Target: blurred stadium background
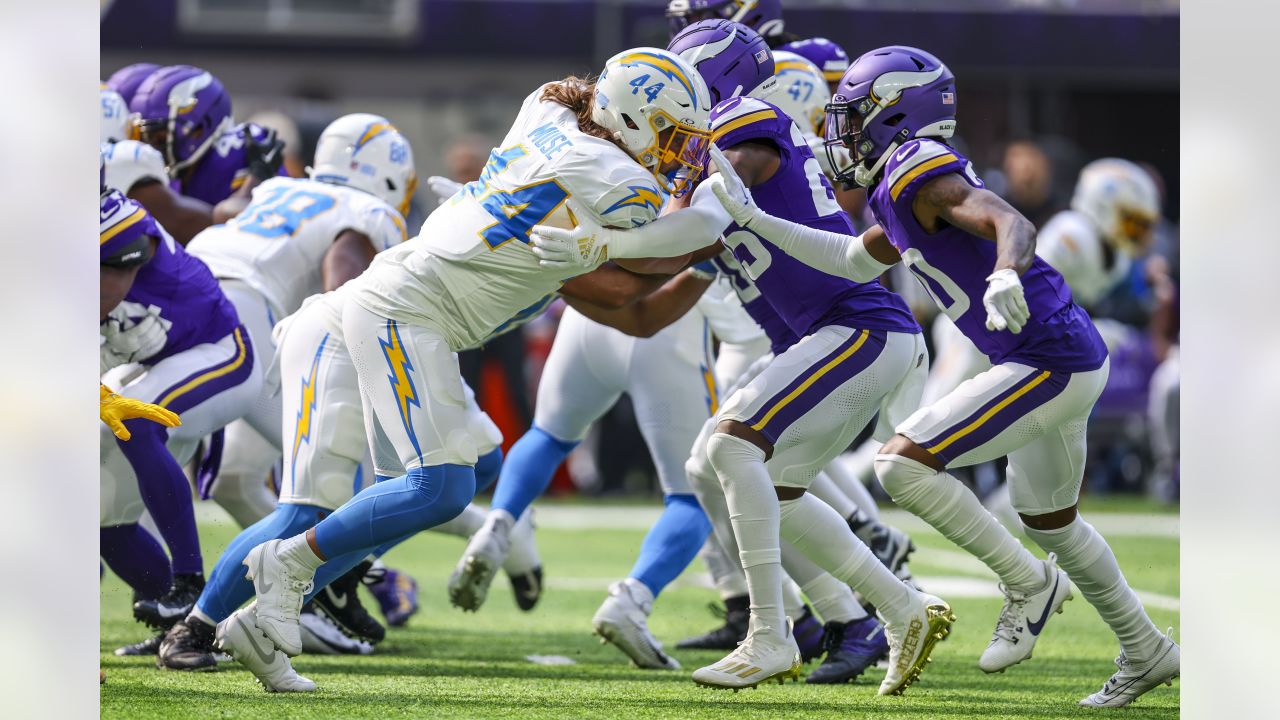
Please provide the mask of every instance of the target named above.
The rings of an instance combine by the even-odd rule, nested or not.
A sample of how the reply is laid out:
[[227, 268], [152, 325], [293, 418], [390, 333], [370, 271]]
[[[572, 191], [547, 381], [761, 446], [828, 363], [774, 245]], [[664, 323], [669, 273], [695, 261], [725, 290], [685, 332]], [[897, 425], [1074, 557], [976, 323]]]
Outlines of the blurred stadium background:
[[[852, 58], [873, 47], [897, 43], [923, 46], [944, 60], [959, 77], [959, 141], [983, 178], [1038, 225], [1067, 205], [1079, 168], [1096, 157], [1119, 156], [1145, 164], [1161, 180], [1165, 212], [1151, 257], [1136, 266], [1132, 278], [1094, 311], [1117, 322], [1111, 382], [1092, 424], [1087, 487], [1089, 493], [1142, 493], [1177, 502], [1177, 448], [1151, 442], [1163, 425], [1163, 436], [1176, 438], [1176, 392], [1153, 404], [1151, 380], [1161, 362], [1176, 355], [1177, 299], [1160, 298], [1146, 280], [1145, 263], [1166, 263], [1176, 284], [1178, 273], [1179, 168], [1178, 153], [1179, 0], [783, 0], [787, 30], [805, 36], [823, 35], [843, 45]], [[288, 168], [301, 175], [323, 126], [343, 113], [365, 111], [388, 115], [413, 143], [420, 178], [442, 174], [464, 182], [477, 176], [488, 152], [506, 130], [524, 96], [547, 79], [592, 72], [621, 47], [666, 44], [665, 0], [118, 0], [102, 3], [101, 76], [136, 61], [196, 64], [218, 75], [233, 97], [236, 117], [276, 128], [289, 143]], [[540, 369], [555, 332], [555, 312], [463, 360], [464, 373], [511, 444], [527, 428]], [[654, 473], [625, 398], [594, 430], [556, 477], [552, 492], [597, 495], [658, 494]], [[984, 492], [999, 484], [1000, 467], [979, 468], [971, 479]], [[416, 226], [436, 202], [422, 184], [409, 225]], [[923, 322], [931, 321], [932, 304], [910, 297]]]

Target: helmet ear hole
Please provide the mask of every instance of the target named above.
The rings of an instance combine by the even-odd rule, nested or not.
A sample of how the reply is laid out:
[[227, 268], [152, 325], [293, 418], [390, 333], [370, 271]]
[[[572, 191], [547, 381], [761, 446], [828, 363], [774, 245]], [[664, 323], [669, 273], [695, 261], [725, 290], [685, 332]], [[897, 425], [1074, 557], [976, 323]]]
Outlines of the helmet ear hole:
[[624, 112], [621, 117], [628, 128], [634, 130], [638, 130], [639, 126], [635, 123], [629, 115]]
[[393, 192], [397, 189], [395, 184], [390, 178], [386, 178], [385, 183], [387, 186], [388, 190], [393, 191]]
[[901, 113], [897, 113], [884, 120], [884, 124], [887, 126], [894, 127], [898, 125], [905, 117], [905, 114]]

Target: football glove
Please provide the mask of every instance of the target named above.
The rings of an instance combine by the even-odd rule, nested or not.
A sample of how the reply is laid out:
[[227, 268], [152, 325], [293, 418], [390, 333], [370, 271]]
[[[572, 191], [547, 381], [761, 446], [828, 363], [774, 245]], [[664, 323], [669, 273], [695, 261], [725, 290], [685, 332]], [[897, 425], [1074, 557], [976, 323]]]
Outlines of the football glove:
[[121, 441], [128, 441], [131, 437], [131, 433], [123, 424], [125, 420], [140, 418], [156, 422], [166, 427], [176, 427], [182, 424], [178, 415], [161, 406], [118, 395], [104, 385], [100, 384], [100, 418]]
[[983, 305], [987, 312], [986, 329], [993, 331], [1009, 330], [1013, 334], [1019, 334], [1029, 318], [1029, 310], [1024, 297], [1024, 290], [1017, 273], [1012, 269], [1006, 268], [995, 272], [987, 277], [988, 287], [983, 297]]
[[438, 198], [439, 204], [442, 204], [463, 188], [463, 184], [443, 176], [429, 176], [427, 180], [428, 187], [434, 195]]
[[723, 153], [713, 144], [710, 148], [710, 154], [719, 172], [719, 180], [714, 176], [707, 179], [715, 196], [737, 224], [745, 228], [763, 214], [762, 210], [756, 205], [749, 191]]
[[539, 263], [542, 267], [588, 271], [607, 261], [609, 244], [616, 231], [603, 227], [588, 212], [580, 211], [570, 215], [576, 219], [577, 226], [570, 230], [544, 225], [534, 225], [530, 234], [532, 252], [539, 257]]
[[251, 175], [261, 181], [275, 177], [279, 172], [284, 160], [283, 151], [286, 143], [279, 139], [275, 130], [267, 128], [267, 137], [260, 141], [255, 139], [252, 134], [248, 134], [245, 150], [245, 158]]

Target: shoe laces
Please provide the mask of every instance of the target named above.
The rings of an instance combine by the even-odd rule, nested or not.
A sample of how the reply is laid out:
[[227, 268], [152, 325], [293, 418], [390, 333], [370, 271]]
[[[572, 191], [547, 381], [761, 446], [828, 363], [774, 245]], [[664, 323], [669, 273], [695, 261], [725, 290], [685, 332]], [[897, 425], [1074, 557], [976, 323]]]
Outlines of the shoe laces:
[[1010, 588], [1002, 582], [999, 587], [1006, 599], [996, 625], [994, 636], [1001, 639], [1012, 642], [1016, 636], [1022, 629], [1018, 623], [1028, 598], [1026, 593]]
[[297, 620], [299, 615], [302, 599], [313, 590], [314, 584], [312, 580], [306, 580], [288, 579], [285, 583], [286, 590], [290, 591], [290, 596], [295, 592], [298, 596], [295, 602], [292, 597], [288, 598], [292, 601], [285, 607], [286, 618], [290, 620]]
[[832, 622], [825, 625], [821, 643], [821, 648], [823, 652], [828, 654], [840, 650], [846, 635], [847, 623], [842, 623]]

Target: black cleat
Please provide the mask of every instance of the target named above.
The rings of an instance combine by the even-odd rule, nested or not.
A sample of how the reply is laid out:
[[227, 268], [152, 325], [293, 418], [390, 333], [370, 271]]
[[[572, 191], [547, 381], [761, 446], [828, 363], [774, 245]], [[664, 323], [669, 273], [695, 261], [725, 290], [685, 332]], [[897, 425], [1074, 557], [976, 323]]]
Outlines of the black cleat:
[[361, 581], [371, 564], [366, 560], [316, 593], [311, 603], [315, 610], [331, 620], [344, 633], [353, 638], [376, 644], [384, 639], [386, 632], [384, 627], [370, 615], [361, 602], [358, 591]]
[[713, 614], [723, 619], [725, 624], [701, 636], [684, 639], [677, 644], [678, 649], [734, 650], [747, 636], [749, 618], [749, 598], [745, 596], [727, 598], [723, 609], [714, 604], [709, 605]]
[[873, 617], [868, 617], [847, 623], [829, 622], [824, 627], [823, 644], [826, 656], [820, 666], [804, 680], [809, 684], [841, 684], [853, 681], [866, 670], [888, 654], [889, 648], [883, 626]]
[[216, 664], [213, 645], [216, 628], [198, 620], [187, 618], [176, 623], [164, 636], [157, 657], [157, 666], [163, 669], [178, 670], [205, 670], [214, 668]]
[[164, 637], [163, 633], [135, 643], [121, 647], [114, 650], [113, 654], [117, 656], [141, 656], [156, 655]]
[[527, 612], [532, 610], [537, 604], [540, 599], [543, 589], [543, 570], [541, 564], [526, 573], [515, 575], [508, 575], [516, 602], [520, 610]]
[[202, 573], [175, 575], [170, 590], [159, 598], [136, 601], [132, 607], [135, 619], [157, 630], [166, 631], [190, 613], [203, 589], [206, 582]]
[[869, 518], [859, 509], [847, 519], [847, 523], [856, 536], [870, 548], [877, 559], [900, 579], [906, 581], [911, 581], [910, 571], [906, 567], [909, 556], [916, 549], [909, 536], [904, 531]]

